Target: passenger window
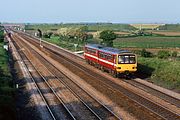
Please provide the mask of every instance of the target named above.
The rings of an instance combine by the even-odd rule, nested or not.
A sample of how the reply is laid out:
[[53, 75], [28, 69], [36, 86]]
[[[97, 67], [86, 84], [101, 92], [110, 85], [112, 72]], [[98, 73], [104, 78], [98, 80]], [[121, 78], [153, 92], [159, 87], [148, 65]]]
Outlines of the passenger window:
[[135, 63], [135, 56], [130, 56], [130, 61], [128, 62], [132, 63]]
[[124, 63], [124, 61], [125, 57], [123, 56], [119, 56], [118, 63]]
[[129, 56], [125, 56], [125, 63], [129, 63]]

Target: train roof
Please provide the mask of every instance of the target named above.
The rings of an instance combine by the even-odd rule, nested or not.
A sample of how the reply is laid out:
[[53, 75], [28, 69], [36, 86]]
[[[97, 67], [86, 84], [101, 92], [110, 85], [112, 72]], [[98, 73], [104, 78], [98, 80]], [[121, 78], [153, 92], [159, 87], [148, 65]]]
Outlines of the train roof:
[[105, 47], [101, 45], [97, 44], [88, 44], [84, 47], [92, 48], [93, 49], [97, 49], [104, 52], [112, 54], [117, 54], [128, 53], [132, 53], [130, 51], [126, 50], [119, 49], [110, 47]]

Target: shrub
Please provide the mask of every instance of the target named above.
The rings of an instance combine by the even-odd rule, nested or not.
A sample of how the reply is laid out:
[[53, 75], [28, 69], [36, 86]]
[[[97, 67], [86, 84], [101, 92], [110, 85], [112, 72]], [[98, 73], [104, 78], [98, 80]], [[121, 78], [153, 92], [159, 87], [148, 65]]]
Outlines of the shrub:
[[177, 51], [173, 51], [171, 55], [173, 57], [177, 57]]
[[163, 59], [167, 59], [170, 55], [169, 51], [160, 50], [157, 55], [159, 59], [160, 58]]
[[43, 34], [43, 37], [46, 38], [51, 38], [51, 37], [53, 34], [53, 32], [47, 32]]
[[152, 57], [152, 53], [147, 51], [145, 50], [147, 49], [142, 49], [140, 54], [141, 54], [142, 57]]
[[4, 38], [3, 32], [4, 31], [0, 30], [0, 42], [3, 42]]

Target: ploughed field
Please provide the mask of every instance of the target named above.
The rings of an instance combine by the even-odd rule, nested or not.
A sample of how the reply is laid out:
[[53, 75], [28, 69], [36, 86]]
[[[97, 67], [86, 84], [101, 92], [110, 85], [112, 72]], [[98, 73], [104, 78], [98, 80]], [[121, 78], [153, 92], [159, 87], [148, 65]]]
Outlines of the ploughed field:
[[168, 36], [180, 36], [180, 32], [166, 31], [152, 31], [153, 34], [156, 34]]

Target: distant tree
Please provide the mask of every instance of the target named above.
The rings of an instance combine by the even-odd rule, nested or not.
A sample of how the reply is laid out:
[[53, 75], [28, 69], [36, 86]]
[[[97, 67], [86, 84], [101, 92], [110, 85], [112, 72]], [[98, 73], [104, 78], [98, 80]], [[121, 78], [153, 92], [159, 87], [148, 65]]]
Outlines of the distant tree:
[[67, 28], [61, 28], [56, 32], [60, 35], [58, 36], [61, 36], [62, 39], [64, 37], [65, 38], [76, 40], [79, 42], [84, 42], [88, 37], [87, 33], [83, 30], [85, 30], [85, 28], [76, 28], [71, 27]]
[[100, 37], [98, 38], [103, 39], [103, 42], [102, 43], [107, 46], [112, 47], [113, 45], [113, 40], [116, 39], [117, 36], [116, 35], [113, 31], [109, 30], [105, 30], [100, 33]]
[[81, 29], [81, 31], [86, 32], [88, 31], [88, 26], [83, 26], [79, 29]]
[[59, 34], [59, 36], [67, 36], [69, 33], [70, 28], [61, 28], [57, 30], [57, 34]]

